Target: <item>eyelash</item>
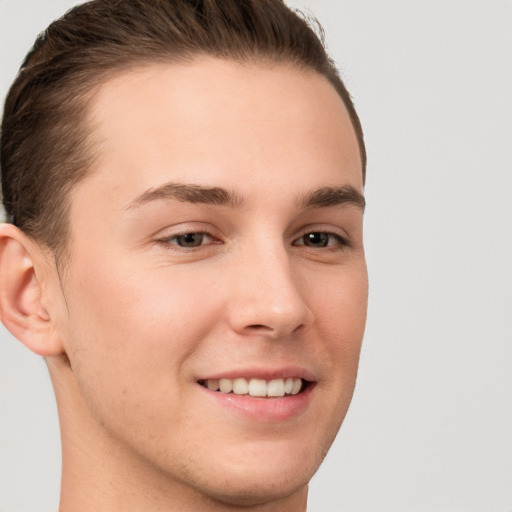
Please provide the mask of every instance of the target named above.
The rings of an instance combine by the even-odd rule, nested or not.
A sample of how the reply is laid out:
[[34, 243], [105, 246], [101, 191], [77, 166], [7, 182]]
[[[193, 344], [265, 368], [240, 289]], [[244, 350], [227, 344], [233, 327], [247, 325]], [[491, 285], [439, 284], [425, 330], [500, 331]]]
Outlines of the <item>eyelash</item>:
[[[339, 250], [350, 245], [348, 239], [335, 232], [316, 230], [312, 230], [304, 233], [293, 242], [292, 246], [302, 246], [310, 249]], [[216, 241], [215, 237], [206, 231], [189, 231], [187, 232], [181, 233], [165, 238], [157, 240], [157, 242], [167, 247], [173, 245], [184, 251], [191, 251], [198, 250], [205, 245], [213, 245], [223, 243], [220, 241]], [[327, 236], [327, 242], [325, 246], [316, 247], [305, 244], [305, 238], [309, 235], [322, 235]], [[181, 245], [175, 241], [182, 237], [190, 236], [191, 235], [199, 235], [202, 237], [198, 246], [189, 246]], [[205, 237], [210, 238], [214, 242], [207, 243], [203, 243]], [[298, 242], [302, 240], [302, 244]], [[334, 238], [334, 244], [332, 242]]]

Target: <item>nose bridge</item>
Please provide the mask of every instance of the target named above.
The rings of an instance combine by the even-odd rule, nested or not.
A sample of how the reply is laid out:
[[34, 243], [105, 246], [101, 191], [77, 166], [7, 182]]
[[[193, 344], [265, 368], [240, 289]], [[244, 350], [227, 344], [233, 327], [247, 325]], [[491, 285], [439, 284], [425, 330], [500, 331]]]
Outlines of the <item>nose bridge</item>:
[[236, 280], [232, 289], [237, 290], [232, 302], [231, 315], [233, 326], [239, 332], [256, 332], [274, 337], [281, 337], [290, 334], [300, 327], [309, 324], [312, 320], [312, 314], [308, 306], [300, 281], [300, 276], [294, 272], [290, 253], [282, 240], [263, 237], [256, 246], [252, 245], [244, 249], [241, 257], [237, 258], [236, 269], [234, 276]]

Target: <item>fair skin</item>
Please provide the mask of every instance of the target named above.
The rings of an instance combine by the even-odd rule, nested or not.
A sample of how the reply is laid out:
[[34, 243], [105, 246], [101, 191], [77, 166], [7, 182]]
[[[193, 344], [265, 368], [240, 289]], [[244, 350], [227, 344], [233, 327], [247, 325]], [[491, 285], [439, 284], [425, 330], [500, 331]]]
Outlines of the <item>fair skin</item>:
[[[127, 71], [101, 85], [91, 102], [88, 120], [99, 152], [90, 174], [71, 191], [70, 232], [67, 259], [59, 269], [50, 252], [9, 224], [0, 230], [0, 309], [3, 323], [33, 351], [46, 357], [57, 397], [62, 436], [63, 468], [60, 512], [123, 511], [305, 511], [308, 483], [328, 450], [347, 411], [353, 392], [366, 313], [367, 277], [362, 239], [363, 187], [358, 145], [345, 108], [331, 84], [318, 74], [283, 65], [240, 64], [208, 57], [188, 64], [150, 65]], [[258, 386], [272, 396], [252, 397], [239, 381], [241, 395], [216, 389], [221, 378], [224, 387], [243, 377], [254, 394]]]

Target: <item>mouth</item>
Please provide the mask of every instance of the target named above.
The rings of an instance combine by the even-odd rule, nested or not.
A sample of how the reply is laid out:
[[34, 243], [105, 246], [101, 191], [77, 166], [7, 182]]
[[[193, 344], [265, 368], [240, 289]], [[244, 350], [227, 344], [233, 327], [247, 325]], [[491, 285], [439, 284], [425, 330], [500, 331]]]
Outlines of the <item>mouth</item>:
[[211, 391], [226, 394], [245, 395], [258, 398], [280, 398], [288, 396], [295, 396], [305, 391], [311, 383], [305, 379], [289, 377], [291, 378], [280, 378], [269, 380], [258, 378], [240, 378], [230, 379], [226, 378], [216, 379], [202, 379], [197, 382]]

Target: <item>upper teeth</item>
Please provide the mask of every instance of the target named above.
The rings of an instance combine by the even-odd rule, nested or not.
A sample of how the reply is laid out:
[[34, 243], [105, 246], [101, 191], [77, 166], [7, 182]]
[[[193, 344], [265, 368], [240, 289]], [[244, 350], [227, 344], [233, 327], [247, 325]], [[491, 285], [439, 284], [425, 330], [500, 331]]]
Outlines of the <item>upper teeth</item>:
[[232, 393], [242, 395], [248, 395], [258, 397], [282, 397], [286, 394], [295, 395], [299, 393], [302, 387], [302, 380], [298, 378], [276, 379], [268, 381], [263, 379], [253, 378], [250, 379], [242, 378], [231, 379], [223, 378], [221, 379], [210, 379], [202, 381], [202, 384], [212, 391], [220, 391], [224, 393]]

